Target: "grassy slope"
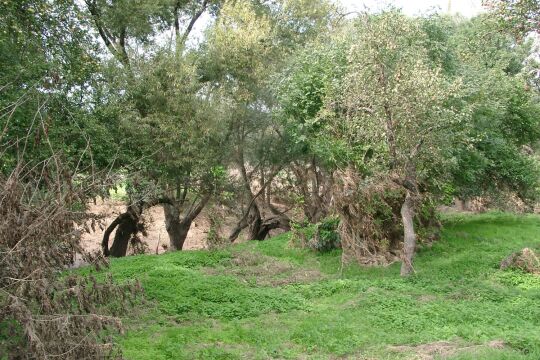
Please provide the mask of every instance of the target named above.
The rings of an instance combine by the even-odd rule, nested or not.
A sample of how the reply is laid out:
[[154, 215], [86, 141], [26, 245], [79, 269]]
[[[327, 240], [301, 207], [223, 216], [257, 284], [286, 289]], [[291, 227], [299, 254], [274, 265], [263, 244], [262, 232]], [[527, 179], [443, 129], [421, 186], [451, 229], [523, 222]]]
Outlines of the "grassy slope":
[[418, 253], [415, 264], [417, 274], [409, 279], [399, 278], [399, 263], [386, 268], [361, 269], [353, 265], [340, 272], [340, 252], [321, 255], [289, 248], [287, 235], [262, 242], [253, 242], [214, 252], [198, 251], [166, 254], [161, 256], [138, 256], [113, 261], [111, 270], [117, 280], [140, 278], [150, 303], [137, 309], [126, 319], [128, 331], [119, 341], [128, 359], [217, 359], [314, 358], [395, 359], [410, 358], [414, 350], [407, 352], [392, 350], [391, 345], [416, 345], [445, 340], [465, 346], [502, 340], [508, 345], [501, 350], [478, 347], [452, 355], [451, 359], [540, 359], [540, 277], [498, 269], [499, 261], [510, 253], [526, 246], [538, 248], [540, 244], [540, 217], [517, 217], [501, 214], [454, 216], [447, 220], [442, 240]]

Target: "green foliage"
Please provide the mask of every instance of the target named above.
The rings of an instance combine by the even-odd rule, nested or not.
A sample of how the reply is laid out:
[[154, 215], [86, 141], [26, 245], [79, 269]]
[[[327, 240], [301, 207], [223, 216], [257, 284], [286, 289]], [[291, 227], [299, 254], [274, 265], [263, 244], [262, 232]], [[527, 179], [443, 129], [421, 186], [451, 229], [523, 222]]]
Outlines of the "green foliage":
[[339, 221], [339, 217], [329, 217], [321, 220], [316, 226], [316, 231], [314, 239], [314, 250], [322, 252], [330, 251], [336, 249], [340, 247], [340, 237], [338, 231]]
[[[332, 179], [334, 168], [351, 167], [360, 175], [357, 184], [367, 189], [392, 172], [399, 177], [407, 170], [430, 200], [428, 208], [419, 208], [420, 217], [429, 217], [440, 199], [495, 195], [503, 191], [516, 193], [520, 198], [534, 200], [540, 187], [535, 149], [540, 137], [538, 94], [526, 66], [531, 44], [518, 42], [496, 25], [501, 20], [521, 34], [538, 29], [538, 4], [533, 1], [490, 1], [500, 18], [484, 16], [469, 21], [441, 16], [413, 19], [393, 10], [346, 20], [327, 0], [211, 1], [202, 9], [199, 1], [85, 0], [85, 8], [70, 0], [0, 1], [0, 144], [0, 173], [10, 173], [22, 153], [31, 168], [57, 152], [71, 170], [110, 169], [124, 175], [121, 191], [112, 196], [120, 199], [166, 195], [190, 203], [222, 190], [233, 163], [268, 172], [292, 164]], [[257, 274], [240, 277], [232, 250], [133, 257], [112, 262], [111, 271], [119, 282], [140, 277], [151, 305], [141, 309], [143, 318], [131, 317], [132, 327], [121, 341], [129, 358], [281, 358], [350, 356], [398, 357], [387, 346], [456, 339], [477, 344], [502, 338], [508, 347], [500, 351], [485, 349], [485, 357], [540, 358], [537, 330], [539, 285], [536, 277], [514, 271], [501, 272], [496, 267], [502, 257], [536, 240], [538, 218], [491, 214], [472, 218], [451, 218], [440, 242], [419, 251], [416, 276], [400, 280], [395, 264], [385, 268], [341, 268], [337, 219], [328, 218], [315, 225], [295, 229], [316, 252], [287, 247], [288, 234], [266, 242], [240, 245], [236, 250], [252, 253], [281, 271], [278, 285], [258, 284]], [[403, 192], [382, 190], [360, 201], [366, 215], [377, 229], [396, 230], [398, 207]], [[199, 48], [185, 48], [178, 28], [174, 41], [158, 41], [178, 20], [195, 19], [205, 10], [216, 16]], [[101, 50], [94, 36], [105, 43]], [[82, 210], [82, 200], [72, 205]]]
[[460, 25], [451, 37], [451, 42], [456, 44], [456, 52], [459, 62], [456, 72], [463, 82], [461, 101], [465, 109], [470, 115], [470, 121], [463, 124], [463, 137], [460, 136], [448, 155], [453, 163], [452, 176], [457, 195], [462, 197], [479, 196], [492, 196], [503, 190], [515, 192], [522, 200], [533, 199], [537, 196], [538, 182], [538, 164], [530, 150], [540, 138], [537, 94], [527, 84], [527, 75], [523, 73], [523, 65], [531, 44], [516, 45], [508, 34], [496, 32], [494, 24], [487, 19], [479, 18]]
[[37, 163], [48, 158], [54, 153], [61, 153], [64, 162], [72, 167], [86, 168], [90, 163], [99, 168], [106, 166], [115, 147], [110, 135], [91, 110], [93, 97], [100, 87], [96, 74], [98, 67], [96, 59], [97, 45], [87, 31], [88, 25], [77, 5], [70, 1], [59, 0], [55, 1], [27, 0], [21, 1], [4, 1], [0, 3], [0, 84], [2, 95], [0, 99], [0, 126], [2, 130], [0, 141], [5, 147], [0, 155], [1, 171], [5, 173], [10, 171], [20, 156], [29, 162]]
[[454, 33], [459, 21], [454, 18], [437, 14], [418, 19], [422, 30], [426, 36], [424, 45], [428, 51], [428, 55], [433, 67], [440, 67], [445, 74], [450, 75], [455, 73], [458, 62], [457, 55], [450, 40], [453, 33]]
[[340, 248], [340, 239], [338, 231], [339, 221], [339, 217], [329, 217], [321, 220], [319, 223], [315, 224], [315, 232], [312, 239], [308, 240], [308, 246], [312, 249], [316, 251], [323, 252], [331, 251]]
[[303, 223], [292, 223], [291, 242], [292, 245], [302, 248], [307, 248], [319, 252], [328, 252], [340, 248], [340, 237], [338, 231], [339, 221], [339, 217], [328, 217], [315, 224]]
[[[230, 276], [206, 276], [197, 269], [206, 266], [227, 265], [231, 255], [229, 251], [221, 251], [209, 252], [188, 252], [186, 257], [175, 254], [169, 254], [157, 257], [147, 256], [134, 257], [132, 261], [115, 262], [111, 269], [117, 281], [125, 281], [135, 276], [139, 278], [148, 299], [157, 301], [160, 312], [179, 321], [200, 319], [206, 317], [228, 319], [239, 319], [251, 317], [270, 312], [282, 312], [298, 309], [308, 309], [303, 297], [293, 294], [285, 294], [277, 289], [269, 288], [254, 288], [242, 283]], [[137, 276], [143, 272], [145, 276]]]
[[539, 31], [540, 7], [538, 1], [532, 0], [516, 0], [512, 1], [500, 0], [484, 0], [485, 5], [490, 9], [497, 20], [502, 27], [510, 30], [520, 37], [524, 37], [529, 31]]
[[342, 85], [343, 77], [348, 67], [346, 54], [348, 45], [347, 38], [342, 38], [339, 34], [329, 39], [323, 38], [319, 39], [294, 55], [290, 60], [290, 64], [286, 69], [275, 81], [276, 92], [280, 108], [273, 114], [284, 127], [288, 150], [300, 158], [314, 155], [329, 165], [333, 165], [346, 163], [353, 154], [349, 154], [339, 141], [325, 136], [331, 124], [319, 115], [328, 97], [332, 96]]
[[525, 66], [531, 43], [518, 43], [506, 32], [501, 32], [491, 17], [483, 16], [470, 20], [438, 16], [410, 19], [393, 10], [379, 15], [368, 15], [357, 21], [355, 29], [345, 28], [297, 53], [292, 63], [279, 78], [277, 89], [280, 108], [276, 115], [283, 125], [290, 150], [298, 157], [314, 155], [324, 165], [353, 165], [363, 176], [387, 171], [389, 167], [402, 167], [420, 143], [413, 162], [425, 192], [444, 199], [453, 196], [466, 197], [477, 196], [496, 197], [501, 192], [513, 192], [524, 200], [533, 200], [538, 195], [538, 162], [531, 154], [539, 138], [538, 94], [529, 85], [532, 81]]
[[293, 222], [291, 225], [291, 242], [295, 245], [299, 246], [301, 248], [308, 241], [313, 238], [316, 230], [314, 224], [310, 224], [306, 222]]
[[445, 79], [438, 67], [433, 67], [426, 44], [428, 39], [417, 20], [411, 19], [396, 11], [388, 11], [379, 15], [367, 16], [357, 21], [355, 25], [354, 42], [349, 49], [348, 60], [351, 64], [347, 72], [342, 93], [335, 99], [328, 101], [327, 110], [336, 109], [332, 101], [337, 101], [342, 108], [334, 112], [334, 134], [356, 148], [357, 144], [370, 145], [370, 155], [364, 158], [370, 173], [379, 174], [390, 171], [413, 168], [419, 182], [433, 181], [445, 174], [427, 174], [432, 167], [440, 168], [444, 160], [443, 152], [450, 146], [450, 140], [457, 135], [460, 123], [465, 118], [456, 107], [447, 105], [448, 100], [455, 96], [460, 84]]

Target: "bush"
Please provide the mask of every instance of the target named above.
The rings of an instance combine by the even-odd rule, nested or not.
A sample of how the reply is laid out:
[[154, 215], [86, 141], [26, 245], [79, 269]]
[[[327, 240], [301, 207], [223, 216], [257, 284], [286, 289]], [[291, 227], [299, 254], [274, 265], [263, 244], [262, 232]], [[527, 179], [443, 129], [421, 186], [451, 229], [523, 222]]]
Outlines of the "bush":
[[340, 248], [341, 246], [341, 240], [338, 231], [339, 221], [338, 217], [331, 216], [323, 219], [319, 222], [315, 224], [303, 223], [298, 224], [293, 224], [292, 231], [291, 241], [301, 248], [308, 248], [320, 252], [325, 252]]
[[324, 252], [333, 250], [341, 247], [341, 241], [339, 233], [338, 234], [339, 218], [337, 217], [329, 217], [324, 219], [320, 222], [315, 225], [315, 232], [313, 237], [309, 244], [311, 248], [317, 251]]

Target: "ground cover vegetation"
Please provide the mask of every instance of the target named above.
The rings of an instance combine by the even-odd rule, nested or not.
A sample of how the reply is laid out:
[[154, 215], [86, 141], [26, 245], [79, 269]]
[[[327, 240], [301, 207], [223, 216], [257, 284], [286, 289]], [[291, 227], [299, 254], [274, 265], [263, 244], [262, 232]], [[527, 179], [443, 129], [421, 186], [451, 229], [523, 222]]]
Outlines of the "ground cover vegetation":
[[[535, 1], [485, 1], [486, 13], [471, 19], [434, 14], [410, 18], [392, 7], [377, 13], [348, 13], [330, 0], [116, 0], [28, 0], [0, 2], [0, 358], [246, 358], [351, 357], [398, 358], [410, 355], [531, 359], [540, 357], [537, 308], [538, 288], [536, 216], [493, 215], [440, 217], [440, 207], [457, 200], [465, 204], [476, 200], [493, 209], [526, 212], [534, 210], [540, 188], [537, 152], [540, 129], [537, 49], [538, 7]], [[149, 208], [162, 207], [170, 253], [159, 256], [142, 255], [113, 261], [109, 259], [148, 251], [143, 241]], [[208, 251], [180, 253], [190, 230], [203, 213], [209, 213]], [[88, 211], [89, 202], [113, 197], [125, 203], [125, 210], [109, 222]], [[103, 232], [100, 250], [91, 254], [80, 245], [82, 232]], [[222, 212], [232, 214], [234, 225], [222, 232], [219, 217]], [[65, 270], [83, 261], [94, 265], [77, 271]], [[194, 31], [204, 18], [207, 26], [195, 41]], [[122, 337], [121, 317], [129, 330]]]
[[124, 321], [129, 330], [118, 341], [126, 357], [132, 359], [161, 359], [192, 358], [198, 359], [335, 358], [366, 359], [536, 359], [540, 355], [538, 322], [540, 315], [537, 305], [540, 283], [538, 276], [516, 269], [500, 270], [499, 263], [506, 255], [527, 246], [538, 252], [538, 217], [489, 213], [482, 215], [453, 215], [445, 218], [441, 239], [430, 247], [422, 247], [415, 261], [419, 270], [415, 277], [401, 278], [399, 263], [384, 267], [362, 267], [355, 265], [342, 268], [340, 250], [321, 253], [292, 246], [290, 236], [285, 234], [268, 241], [241, 244], [219, 251], [198, 251], [129, 257], [112, 261], [110, 270], [117, 281], [128, 281], [135, 277], [139, 279], [151, 304]]

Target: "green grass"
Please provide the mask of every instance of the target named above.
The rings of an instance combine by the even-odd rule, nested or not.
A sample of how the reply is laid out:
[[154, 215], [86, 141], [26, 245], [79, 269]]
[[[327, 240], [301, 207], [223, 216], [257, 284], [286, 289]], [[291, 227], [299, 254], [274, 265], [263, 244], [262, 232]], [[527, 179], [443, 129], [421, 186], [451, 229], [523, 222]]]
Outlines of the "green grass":
[[[385, 268], [341, 267], [339, 251], [318, 255], [313, 252], [289, 248], [287, 234], [262, 242], [253, 242], [218, 251], [188, 251], [155, 256], [137, 256], [112, 261], [111, 272], [118, 282], [139, 277], [149, 302], [125, 318], [127, 333], [118, 339], [127, 359], [296, 359], [300, 358], [321, 359], [408, 359], [428, 344], [443, 340], [461, 350], [439, 357], [453, 359], [540, 359], [540, 277], [513, 271], [500, 271], [497, 264], [507, 255], [524, 247], [538, 248], [540, 244], [540, 218], [535, 216], [517, 216], [493, 213], [481, 215], [451, 216], [446, 218], [442, 239], [431, 247], [421, 249], [415, 259], [416, 275], [406, 279], [400, 277], [398, 263]], [[504, 348], [491, 348], [485, 345], [494, 340], [504, 341]], [[396, 351], [396, 346], [409, 346]]]

